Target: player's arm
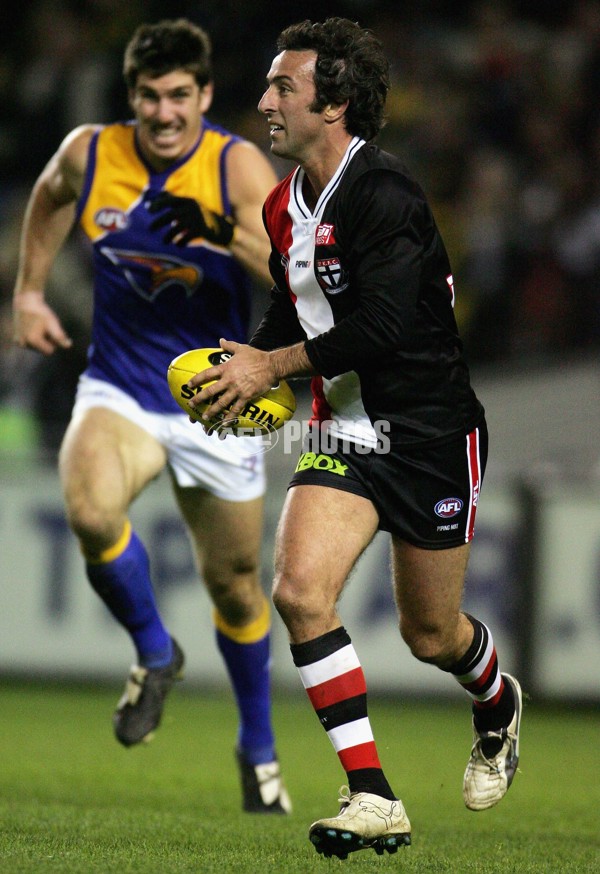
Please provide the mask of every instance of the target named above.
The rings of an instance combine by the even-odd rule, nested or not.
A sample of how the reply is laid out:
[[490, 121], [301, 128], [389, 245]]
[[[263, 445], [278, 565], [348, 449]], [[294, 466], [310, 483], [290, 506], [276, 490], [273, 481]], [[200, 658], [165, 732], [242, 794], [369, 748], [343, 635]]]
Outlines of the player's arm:
[[54, 262], [73, 225], [77, 199], [81, 191], [86, 167], [89, 143], [95, 129], [92, 125], [75, 129], [67, 136], [38, 178], [33, 188], [26, 208], [21, 234], [18, 272], [13, 296], [14, 339], [17, 344], [49, 354], [59, 348], [68, 348], [72, 342], [65, 332], [57, 316], [45, 301], [45, 287]]
[[294, 305], [288, 292], [280, 289], [276, 284], [271, 290], [270, 302], [250, 340], [249, 345], [262, 350], [268, 351], [293, 345], [306, 339], [306, 334], [301, 325]]
[[230, 248], [237, 260], [259, 280], [271, 286], [272, 281], [268, 266], [270, 251], [270, 243], [262, 219], [262, 207], [268, 194], [278, 181], [271, 164], [258, 147], [246, 141], [233, 144], [227, 155], [227, 174], [229, 194], [235, 221], [234, 232]]

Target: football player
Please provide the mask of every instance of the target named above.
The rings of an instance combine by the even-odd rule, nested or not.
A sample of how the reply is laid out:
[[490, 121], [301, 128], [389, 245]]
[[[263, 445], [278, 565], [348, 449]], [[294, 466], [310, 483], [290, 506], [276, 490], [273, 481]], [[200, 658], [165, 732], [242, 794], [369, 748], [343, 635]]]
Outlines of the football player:
[[217, 380], [194, 397], [192, 405], [212, 400], [204, 415], [211, 417], [227, 406], [233, 413], [279, 378], [312, 375], [313, 428], [290, 484], [277, 535], [273, 600], [289, 631], [293, 659], [309, 698], [348, 775], [338, 815], [313, 822], [308, 835], [320, 854], [345, 858], [351, 852], [372, 847], [380, 854], [410, 843], [411, 826], [403, 806], [383, 770], [368, 716], [365, 675], [336, 607], [350, 572], [379, 529], [391, 532], [393, 579], [401, 635], [416, 658], [446, 672], [464, 689], [472, 704], [473, 745], [462, 783], [465, 806], [477, 812], [499, 803], [511, 784], [518, 764], [521, 692], [518, 680], [501, 671], [491, 630], [478, 618], [461, 611], [463, 586], [487, 455], [485, 411], [472, 389], [453, 312], [454, 286], [448, 257], [425, 195], [401, 161], [372, 143], [382, 125], [389, 80], [387, 59], [376, 36], [347, 19], [334, 18], [321, 22], [304, 21], [281, 32], [259, 108], [269, 124], [272, 154], [295, 161], [297, 166], [268, 196], [263, 214], [272, 244], [271, 268], [274, 284], [271, 304], [249, 346], [223, 339], [221, 345], [232, 358], [189, 379], [189, 386]]
[[262, 461], [250, 436], [224, 443], [193, 427], [171, 396], [165, 376], [172, 358], [190, 348], [214, 346], [223, 334], [244, 342], [249, 326], [251, 284], [249, 271], [266, 283], [269, 244], [260, 218], [263, 200], [277, 180], [269, 161], [257, 147], [206, 119], [213, 95], [210, 39], [205, 31], [183, 18], [138, 27], [124, 54], [124, 74], [134, 120], [105, 125], [89, 124], [70, 132], [35, 184], [23, 224], [20, 266], [13, 298], [16, 342], [48, 355], [72, 343], [44, 296], [44, 288], [57, 253], [76, 220], [92, 244], [94, 276], [94, 315], [87, 367], [80, 380], [73, 412], [60, 452], [59, 466], [69, 522], [80, 543], [89, 582], [132, 640], [137, 656], [113, 718], [116, 738], [127, 747], [148, 740], [159, 724], [166, 696], [183, 671], [184, 653], [157, 611], [146, 547], [132, 527], [128, 516], [131, 503], [165, 467], [169, 469], [178, 506], [188, 529], [200, 572], [214, 605], [214, 633], [232, 683], [240, 719], [237, 747], [245, 811], [286, 814], [291, 808], [275, 752], [270, 699], [270, 610], [258, 577], [265, 479]]

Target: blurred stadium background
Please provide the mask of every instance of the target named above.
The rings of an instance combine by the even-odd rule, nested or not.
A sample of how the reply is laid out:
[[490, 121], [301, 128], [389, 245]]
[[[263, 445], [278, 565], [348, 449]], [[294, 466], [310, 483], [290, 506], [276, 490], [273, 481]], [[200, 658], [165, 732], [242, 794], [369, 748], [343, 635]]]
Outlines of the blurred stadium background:
[[[324, 3], [301, 0], [291, 8], [279, 2], [220, 0], [160, 3], [143, 0], [32, 0], [4, 9], [0, 40], [0, 483], [0, 676], [103, 678], [120, 681], [132, 655], [128, 642], [87, 588], [75, 540], [66, 530], [56, 469], [56, 452], [67, 422], [77, 376], [83, 366], [91, 312], [90, 263], [86, 246], [76, 233], [57, 262], [48, 295], [76, 341], [72, 351], [47, 359], [11, 346], [10, 305], [22, 214], [32, 183], [64, 135], [78, 123], [129, 117], [120, 69], [123, 48], [136, 24], [184, 14], [208, 28], [214, 42], [216, 94], [210, 117], [255, 141], [268, 152], [267, 131], [256, 110], [278, 31], [293, 20], [339, 13], [372, 28], [385, 43], [393, 64], [388, 123], [379, 144], [402, 155], [426, 189], [449, 248], [457, 291], [457, 313], [477, 390], [489, 413], [491, 454], [467, 586], [467, 606], [493, 625], [504, 668], [517, 672], [537, 699], [600, 703], [600, 391], [600, 101], [600, 2], [409, 0], [352, 0]], [[214, 648], [204, 642], [212, 635], [206, 597], [197, 584], [187, 543], [163, 476], [135, 506], [133, 519], [150, 546], [156, 584], [166, 617], [189, 654], [189, 679], [200, 684], [225, 685], [225, 675]], [[342, 614], [364, 663], [371, 688], [424, 696], [448, 690], [443, 677], [411, 659], [397, 634], [389, 585], [387, 540], [380, 536], [361, 562], [342, 602]], [[298, 445], [286, 431], [267, 456], [270, 484], [263, 558], [265, 589], [269, 588], [273, 533]], [[281, 627], [276, 623], [275, 680], [282, 686], [299, 687]], [[300, 422], [309, 408], [305, 387], [298, 386]], [[266, 290], [256, 288], [256, 319], [266, 303]], [[290, 167], [282, 162], [275, 167], [282, 176]]]

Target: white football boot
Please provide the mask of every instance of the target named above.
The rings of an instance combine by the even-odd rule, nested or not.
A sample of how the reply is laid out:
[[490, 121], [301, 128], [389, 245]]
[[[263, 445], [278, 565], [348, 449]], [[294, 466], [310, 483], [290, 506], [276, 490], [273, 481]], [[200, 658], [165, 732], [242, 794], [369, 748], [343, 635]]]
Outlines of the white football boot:
[[[508, 726], [497, 731], [479, 733], [473, 725], [474, 740], [469, 761], [464, 775], [463, 794], [465, 805], [471, 810], [477, 811], [489, 808], [497, 804], [507, 792], [513, 780], [519, 761], [519, 736], [522, 708], [522, 692], [519, 682], [509, 674], [502, 674], [505, 683], [509, 683], [513, 690], [515, 705], [515, 712], [512, 720]], [[482, 743], [491, 737], [503, 741], [500, 750], [490, 758], [486, 757], [482, 749]]]
[[309, 832], [309, 838], [318, 853], [327, 857], [336, 856], [341, 859], [346, 859], [349, 853], [363, 849], [373, 848], [379, 856], [386, 851], [393, 854], [402, 846], [410, 845], [411, 826], [401, 801], [387, 799], [377, 795], [364, 792], [350, 793], [348, 787], [341, 787], [339, 800], [342, 807], [337, 817], [319, 820], [311, 825]]

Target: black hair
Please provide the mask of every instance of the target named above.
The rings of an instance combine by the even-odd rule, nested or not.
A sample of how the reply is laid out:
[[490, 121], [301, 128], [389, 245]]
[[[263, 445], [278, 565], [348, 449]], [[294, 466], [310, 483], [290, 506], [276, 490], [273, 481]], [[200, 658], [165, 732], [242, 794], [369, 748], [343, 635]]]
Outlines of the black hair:
[[348, 99], [349, 103], [345, 115], [345, 125], [350, 134], [359, 136], [368, 141], [374, 139], [385, 123], [384, 116], [385, 103], [389, 86], [389, 64], [381, 43], [372, 32], [345, 18], [333, 17], [321, 22], [304, 21], [287, 27], [279, 36], [276, 43], [278, 52], [311, 50], [317, 53], [314, 77], [316, 95], [310, 110], [319, 112], [330, 103], [340, 105]]
[[154, 24], [142, 24], [135, 31], [125, 50], [123, 72], [127, 85], [131, 90], [135, 87], [139, 74], [143, 72], [157, 78], [175, 70], [182, 69], [192, 74], [199, 86], [203, 87], [212, 80], [211, 43], [209, 36], [203, 29], [184, 18], [173, 20], [164, 20]]

